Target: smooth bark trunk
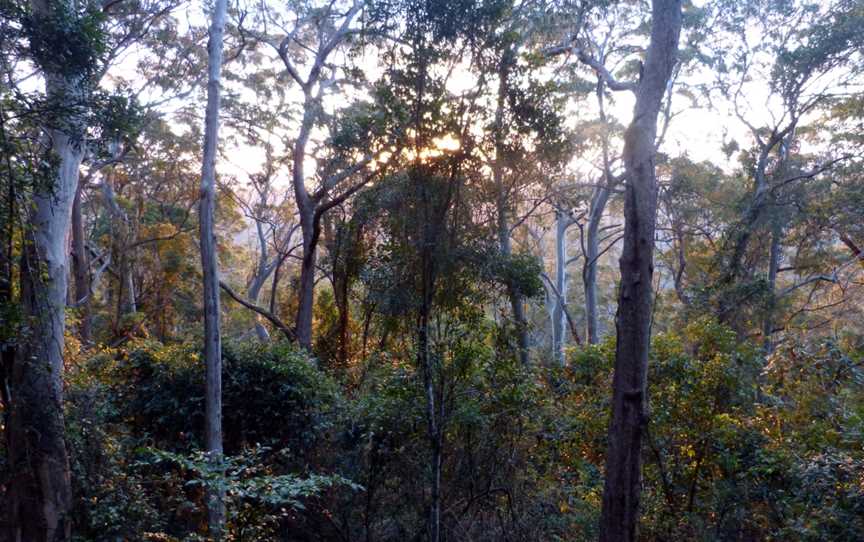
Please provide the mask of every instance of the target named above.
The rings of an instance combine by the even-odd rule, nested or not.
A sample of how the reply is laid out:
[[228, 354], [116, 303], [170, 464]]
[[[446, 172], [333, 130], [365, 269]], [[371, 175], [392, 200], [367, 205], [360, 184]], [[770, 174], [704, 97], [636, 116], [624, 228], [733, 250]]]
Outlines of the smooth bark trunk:
[[[215, 179], [216, 175], [215, 166], [218, 141], [222, 60], [223, 56], [223, 39], [227, 6], [227, 0], [216, 0], [212, 17], [208, 47], [208, 78], [200, 209], [200, 244], [204, 286], [204, 325], [205, 331], [204, 346], [206, 373], [205, 409], [206, 417], [205, 437], [207, 453], [215, 468], [222, 469], [223, 455], [222, 418], [221, 342], [218, 261], [216, 252], [215, 213], [216, 198]], [[208, 523], [210, 539], [222, 540], [225, 520], [224, 491], [220, 486], [208, 490]]]
[[583, 282], [585, 294], [586, 326], [587, 340], [589, 344], [597, 344], [599, 340], [598, 308], [597, 295], [597, 268], [599, 256], [599, 228], [610, 192], [606, 186], [597, 187], [592, 198], [586, 235], [586, 241], [585, 260], [583, 268]]
[[604, 542], [629, 542], [635, 540], [639, 513], [642, 439], [647, 417], [647, 371], [652, 303], [653, 256], [657, 198], [655, 171], [655, 144], [658, 116], [664, 94], [676, 60], [682, 15], [681, 0], [653, 0], [651, 35], [642, 77], [637, 87], [633, 121], [626, 131], [623, 158], [626, 172], [624, 245], [620, 261], [621, 277], [616, 325], [617, 336], [613, 386], [612, 417], [608, 433], [608, 444], [600, 526], [600, 540]]
[[71, 221], [71, 212], [78, 182], [79, 169], [84, 153], [79, 135], [74, 136], [58, 131], [51, 131], [52, 150], [59, 158], [59, 170], [52, 188], [34, 193], [28, 235], [30, 239], [22, 257], [20, 306], [26, 327], [15, 357], [10, 380], [11, 397], [7, 431], [9, 465], [13, 474], [7, 496], [7, 525], [6, 540], [42, 542], [67, 541], [71, 536], [71, 520], [68, 516], [71, 505], [70, 468], [65, 441], [62, 382], [66, 301], [69, 276], [67, 242]]
[[[51, 152], [58, 159], [56, 175], [48, 187], [36, 185], [27, 213], [28, 223], [24, 233], [28, 240], [22, 253], [20, 307], [24, 324], [11, 368], [6, 367], [9, 386], [3, 393], [9, 395], [7, 428], [8, 465], [12, 474], [6, 497], [4, 526], [0, 531], [0, 539], [33, 542], [65, 542], [71, 539], [71, 498], [70, 467], [65, 440], [65, 423], [63, 411], [63, 372], [65, 333], [65, 314], [68, 291], [69, 265], [68, 237], [70, 232], [72, 208], [79, 181], [79, 168], [84, 156], [83, 104], [88, 96], [86, 78], [81, 74], [58, 74], [43, 70], [46, 95], [64, 109], [62, 128], [46, 130]], [[35, 22], [47, 20], [56, 12], [63, 12], [68, 7], [45, 0], [35, 0], [32, 5]]]
[[574, 223], [568, 213], [558, 210], [556, 214], [555, 261], [556, 265], [555, 283], [556, 297], [552, 318], [553, 354], [555, 361], [560, 365], [564, 365], [564, 350], [566, 338], [567, 323], [566, 319], [567, 273], [566, 269], [568, 256], [567, 251], [567, 230]]
[[[264, 234], [262, 225], [260, 221], [256, 221], [256, 226], [259, 242], [259, 259], [255, 273], [247, 289], [247, 299], [253, 304], [257, 305], [261, 290], [276, 266], [276, 262], [270, 262], [268, 254], [266, 238]], [[260, 315], [256, 314], [255, 319], [254, 330], [258, 339], [263, 342], [270, 342], [270, 335], [263, 323]]]

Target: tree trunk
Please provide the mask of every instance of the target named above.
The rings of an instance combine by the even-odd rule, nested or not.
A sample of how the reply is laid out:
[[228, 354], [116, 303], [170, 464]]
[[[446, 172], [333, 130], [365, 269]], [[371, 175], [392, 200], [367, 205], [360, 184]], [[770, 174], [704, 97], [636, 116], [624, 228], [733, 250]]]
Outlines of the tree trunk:
[[[5, 217], [0, 233], [2, 236], [0, 250], [0, 310], [13, 304], [14, 258], [14, 238], [17, 219], [15, 180], [11, 159], [11, 153], [5, 152], [4, 163], [8, 182], [5, 205], [3, 210]], [[1, 422], [4, 427], [8, 427], [8, 419], [10, 404], [10, 385], [11, 371], [14, 363], [15, 351], [14, 345], [4, 340], [0, 346], [0, 399], [3, 409], [3, 416]], [[5, 111], [0, 110], [0, 144], [5, 148], [8, 143], [5, 128]], [[5, 431], [6, 448], [8, 451], [8, 431]]]
[[[275, 267], [275, 262], [270, 262], [267, 249], [267, 244], [263, 229], [260, 221], [256, 219], [256, 226], [259, 242], [259, 260], [253, 277], [247, 289], [247, 299], [252, 303], [257, 305], [259, 300], [260, 292]], [[263, 323], [260, 315], [256, 314], [255, 319], [254, 331], [258, 339], [263, 342], [270, 342], [270, 335]]]
[[774, 349], [773, 335], [774, 331], [774, 314], [776, 310], [777, 301], [776, 296], [776, 284], [782, 250], [783, 228], [779, 222], [780, 218], [776, 217], [772, 225], [771, 240], [769, 255], [769, 266], [767, 279], [768, 297], [766, 305], [766, 312], [763, 324], [763, 345], [765, 354], [770, 355]]
[[[220, 100], [220, 83], [223, 53], [223, 38], [228, 0], [216, 0], [212, 17], [208, 47], [208, 69], [207, 102], [205, 121], [204, 154], [202, 166], [200, 213], [200, 244], [204, 284], [204, 308], [206, 384], [205, 400], [206, 422], [206, 447], [210, 460], [221, 469], [223, 452], [222, 436], [221, 357], [220, 305], [219, 290], [218, 261], [216, 252], [215, 215], [216, 196], [215, 185], [216, 176], [215, 165], [218, 142]], [[208, 522], [210, 539], [221, 540], [225, 522], [224, 491], [220, 488], [211, 488], [208, 492]]]
[[606, 186], [597, 187], [592, 197], [586, 237], [586, 250], [583, 271], [583, 281], [585, 293], [585, 300], [587, 340], [589, 344], [597, 344], [599, 340], [598, 321], [597, 286], [597, 267], [599, 255], [599, 228], [610, 192]]
[[566, 233], [572, 222], [569, 215], [561, 211], [556, 211], [556, 230], [555, 247], [556, 263], [555, 286], [557, 293], [552, 317], [553, 331], [553, 356], [558, 364], [564, 365], [564, 349], [567, 326], [565, 308], [567, 289], [566, 271], [567, 257], [567, 240]]
[[652, 23], [650, 44], [647, 51], [643, 74], [636, 91], [636, 102], [633, 120], [626, 132], [623, 156], [626, 172], [624, 245], [620, 263], [621, 279], [616, 323], [617, 337], [613, 387], [612, 419], [609, 427], [604, 489], [600, 525], [600, 540], [604, 542], [627, 542], [635, 540], [639, 510], [642, 436], [647, 419], [647, 370], [652, 302], [653, 257], [657, 194], [655, 171], [655, 143], [659, 110], [676, 58], [682, 17], [680, 0], [652, 0]]
[[296, 333], [298, 344], [307, 350], [311, 350], [312, 342], [312, 325], [314, 302], [315, 273], [317, 254], [317, 236], [314, 230], [316, 229], [314, 211], [308, 208], [301, 209], [301, 227], [303, 238], [303, 251], [300, 276], [298, 308], [296, 320]]
[[[509, 69], [514, 61], [512, 48], [507, 48], [499, 60], [499, 85], [497, 94], [495, 118], [495, 159], [493, 165], [493, 178], [496, 194], [497, 230], [499, 241], [499, 250], [506, 259], [512, 255], [512, 250], [509, 217], [511, 211], [507, 196], [507, 190], [504, 184], [504, 118], [508, 85]], [[507, 287], [515, 329], [520, 362], [526, 367], [529, 363], [528, 327], [524, 311], [523, 300], [513, 283], [508, 283]]]
[[81, 187], [79, 186], [76, 192], [72, 210], [72, 240], [73, 270], [75, 279], [74, 300], [75, 305], [79, 310], [79, 318], [80, 322], [78, 328], [80, 339], [84, 344], [88, 344], [92, 341], [91, 332], [91, 305], [90, 290], [91, 280], [89, 270], [89, 259], [85, 244], [85, 232], [81, 202]]
[[430, 442], [430, 487], [429, 530], [429, 542], [438, 542], [440, 538], [441, 469], [442, 463], [442, 435], [437, 413], [438, 408], [436, 398], [433, 370], [429, 353], [429, 316], [431, 301], [424, 299], [420, 312], [418, 330], [418, 364], [422, 371], [426, 400], [428, 437]]
[[114, 176], [109, 173], [101, 184], [104, 203], [108, 210], [111, 218], [112, 246], [112, 261], [116, 262], [118, 280], [116, 306], [116, 327], [119, 334], [125, 333], [124, 317], [137, 311], [137, 307], [133, 271], [133, 258], [128, 247], [134, 243], [134, 237], [128, 215], [121, 207], [118, 202], [112, 184]]
[[68, 270], [67, 238], [70, 227], [72, 206], [77, 189], [79, 169], [84, 153], [78, 134], [71, 135], [58, 131], [51, 131], [52, 151], [60, 157], [59, 169], [54, 186], [34, 193], [28, 235], [32, 242], [27, 244], [22, 258], [20, 307], [27, 326], [11, 371], [9, 421], [7, 429], [9, 464], [14, 474], [7, 497], [7, 539], [17, 541], [52, 542], [69, 540], [71, 536], [71, 521], [68, 515], [71, 504], [70, 469], [65, 440], [62, 381]]

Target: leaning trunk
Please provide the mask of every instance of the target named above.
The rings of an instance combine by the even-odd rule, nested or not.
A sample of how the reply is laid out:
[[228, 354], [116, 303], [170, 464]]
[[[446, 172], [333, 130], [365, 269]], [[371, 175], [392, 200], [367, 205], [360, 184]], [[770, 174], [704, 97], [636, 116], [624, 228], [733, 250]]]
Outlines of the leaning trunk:
[[[215, 468], [221, 469], [223, 450], [222, 438], [221, 345], [219, 285], [214, 214], [216, 201], [215, 182], [215, 164], [218, 141], [220, 98], [220, 82], [223, 52], [223, 38], [227, 6], [227, 0], [216, 0], [210, 32], [208, 48], [208, 70], [207, 103], [205, 121], [204, 154], [202, 169], [200, 212], [200, 243], [204, 286], [204, 309], [206, 385], [205, 399], [206, 423], [205, 437], [207, 453]], [[225, 518], [224, 499], [224, 490], [219, 487], [208, 490], [208, 521], [210, 538], [216, 540], [222, 539]]]
[[616, 325], [617, 337], [613, 387], [612, 419], [609, 427], [604, 489], [600, 525], [600, 540], [606, 542], [626, 542], [635, 540], [639, 510], [642, 437], [646, 419], [647, 395], [647, 371], [652, 303], [653, 256], [657, 194], [655, 171], [655, 143], [659, 110], [676, 59], [681, 23], [681, 0], [653, 0], [651, 40], [646, 57], [643, 76], [638, 86], [633, 120], [626, 133], [623, 155], [627, 178], [624, 215], [625, 227], [623, 251], [620, 260], [621, 277]]

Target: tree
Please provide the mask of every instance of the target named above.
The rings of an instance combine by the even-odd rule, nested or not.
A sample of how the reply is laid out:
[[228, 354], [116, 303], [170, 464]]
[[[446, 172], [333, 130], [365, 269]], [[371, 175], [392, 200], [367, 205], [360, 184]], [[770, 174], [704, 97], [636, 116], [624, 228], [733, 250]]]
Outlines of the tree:
[[[206, 374], [206, 448], [210, 461], [220, 469], [223, 460], [222, 413], [222, 355], [220, 321], [220, 291], [214, 215], [216, 204], [216, 158], [218, 142], [221, 76], [223, 57], [223, 39], [228, 0], [217, 0], [213, 12], [208, 45], [208, 74], [203, 157], [202, 164], [201, 197], [199, 212], [200, 242], [204, 287], [204, 350]], [[220, 480], [215, 487], [208, 488], [208, 519], [210, 537], [221, 541], [225, 522], [224, 493]]]
[[[18, 476], [7, 497], [5, 536], [10, 540], [57, 541], [70, 539], [72, 519], [68, 517], [71, 496], [69, 462], [65, 439], [62, 380], [67, 289], [69, 269], [66, 243], [79, 176], [79, 168], [85, 153], [84, 135], [88, 101], [102, 39], [99, 23], [102, 14], [91, 5], [83, 9], [70, 3], [46, 0], [36, 0], [29, 6], [17, 5], [20, 29], [29, 42], [28, 55], [40, 70], [51, 113], [43, 129], [44, 158], [54, 165], [33, 191], [32, 208], [28, 210], [25, 248], [21, 261], [21, 316], [25, 326], [23, 339], [19, 342], [9, 380], [13, 393], [10, 401], [7, 431], [10, 464]], [[68, 41], [69, 45], [58, 56], [55, 46]]]
[[[271, 45], [276, 50], [286, 72], [302, 91], [302, 118], [290, 151], [292, 163], [292, 185], [298, 210], [303, 241], [298, 304], [295, 322], [297, 342], [305, 348], [311, 349], [317, 251], [321, 230], [321, 218], [326, 211], [352, 196], [369, 180], [361, 173], [377, 154], [369, 151], [359, 159], [322, 178], [319, 188], [311, 192], [307, 186], [308, 176], [306, 170], [307, 148], [315, 128], [322, 120], [324, 95], [338, 84], [338, 71], [330, 58], [339, 48], [344, 47], [350, 36], [357, 32], [353, 24], [364, 6], [362, 1], [356, 0], [344, 14], [333, 3], [326, 7], [306, 6], [298, 7], [301, 14], [291, 31], [281, 37], [261, 36], [262, 41]], [[309, 62], [308, 71], [304, 77], [293, 59], [297, 54]], [[354, 179], [354, 183], [346, 186], [337, 194], [333, 191]]]
[[600, 540], [617, 542], [635, 540], [639, 509], [642, 439], [647, 416], [647, 370], [650, 339], [653, 286], [654, 235], [656, 215], [657, 190], [655, 174], [655, 145], [658, 115], [676, 60], [682, 17], [680, 0], [653, 0], [650, 44], [647, 49], [642, 76], [636, 86], [636, 103], [632, 122], [626, 131], [623, 155], [626, 179], [624, 244], [620, 261], [621, 278], [616, 323], [616, 350], [613, 383], [612, 414], [606, 458], [606, 472], [600, 528]]

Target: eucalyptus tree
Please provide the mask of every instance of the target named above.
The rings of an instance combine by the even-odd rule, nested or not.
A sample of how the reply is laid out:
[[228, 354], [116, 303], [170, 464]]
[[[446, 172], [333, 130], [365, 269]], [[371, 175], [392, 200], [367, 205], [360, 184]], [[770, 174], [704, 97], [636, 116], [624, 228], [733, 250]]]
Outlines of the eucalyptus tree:
[[[266, 9], [260, 15], [266, 30], [256, 34], [257, 40], [274, 48], [286, 76], [300, 88], [302, 115], [290, 144], [291, 182], [298, 211], [303, 243], [295, 331], [298, 343], [305, 348], [311, 348], [317, 251], [321, 232], [321, 217], [329, 210], [349, 198], [364, 186], [373, 175], [368, 166], [383, 152], [391, 150], [388, 144], [375, 141], [374, 126], [366, 123], [367, 136], [373, 143], [354, 156], [344, 152], [339, 162], [330, 161], [330, 169], [326, 172], [316, 167], [316, 175], [310, 175], [305, 168], [315, 156], [309, 152], [310, 140], [326, 119], [325, 97], [342, 91], [342, 96], [350, 96], [344, 88], [356, 74], [347, 62], [348, 51], [361, 34], [361, 15], [366, 6], [362, 0], [356, 0], [346, 7], [335, 3], [302, 2], [288, 6], [288, 16]], [[319, 183], [314, 190], [309, 188], [309, 180], [317, 176]], [[278, 29], [276, 33], [266, 31], [271, 27]]]
[[625, 133], [622, 157], [625, 168], [624, 244], [620, 261], [620, 280], [616, 331], [617, 335], [611, 419], [606, 460], [606, 472], [600, 528], [600, 540], [618, 541], [635, 540], [639, 509], [642, 439], [647, 416], [647, 371], [652, 305], [654, 242], [657, 200], [655, 161], [658, 116], [677, 60], [679, 38], [682, 22], [681, 0], [652, 0], [650, 41], [636, 81], [621, 82], [595, 57], [576, 31], [561, 45], [547, 50], [547, 54], [571, 53], [595, 71], [611, 90], [632, 90], [636, 96], [633, 119]]
[[655, 165], [657, 123], [663, 99], [676, 62], [682, 21], [682, 8], [680, 0], [653, 0], [650, 39], [640, 77], [635, 86], [636, 102], [632, 121], [625, 134], [625, 145], [622, 153], [626, 178], [624, 217], [625, 221], [624, 242], [620, 264], [621, 277], [616, 324], [617, 333], [612, 408], [601, 519], [601, 540], [620, 541], [635, 540], [639, 513], [642, 439], [647, 416], [647, 369], [651, 327], [655, 222], [657, 206], [657, 191]]
[[[20, 307], [22, 327], [12, 366], [5, 369], [11, 393], [6, 431], [10, 466], [18, 475], [7, 493], [4, 535], [8, 540], [68, 540], [71, 535], [71, 521], [68, 516], [71, 496], [69, 463], [65, 439], [65, 426], [62, 409], [63, 385], [62, 380], [68, 271], [66, 244], [81, 163], [84, 157], [89, 99], [97, 79], [98, 60], [104, 46], [101, 22], [102, 6], [38, 0], [30, 4], [4, 5], [5, 26], [20, 38], [17, 44], [44, 82], [43, 120], [40, 158], [52, 165], [31, 191], [32, 204], [26, 205], [25, 247], [20, 260]], [[14, 80], [22, 73], [4, 74]]]
[[[513, 246], [516, 230], [538, 210], [546, 197], [529, 197], [549, 189], [550, 179], [562, 177], [565, 163], [572, 152], [572, 138], [565, 126], [563, 110], [567, 97], [554, 79], [540, 75], [546, 62], [542, 55], [535, 55], [534, 44], [543, 37], [545, 23], [540, 6], [532, 2], [513, 1], [500, 3], [480, 3], [486, 11], [482, 23], [468, 40], [471, 51], [471, 67], [480, 93], [487, 94], [488, 105], [479, 111], [483, 118], [486, 134], [480, 148], [488, 163], [491, 180], [490, 198], [494, 201], [494, 216], [492, 220], [502, 261], [513, 261], [527, 256], [517, 248], [515, 255]], [[528, 322], [525, 313], [525, 298], [515, 282], [507, 290], [520, 360], [527, 365], [529, 360]]]
[[[759, 259], [767, 265], [767, 313], [773, 313], [776, 277], [786, 229], [782, 212], [778, 214], [778, 197], [794, 185], [806, 182], [830, 170], [850, 156], [828, 152], [807, 157], [799, 152], [801, 133], [811, 131], [807, 121], [855, 84], [856, 70], [847, 69], [856, 61], [862, 38], [860, 8], [853, 3], [841, 1], [825, 3], [793, 2], [781, 4], [755, 1], [733, 5], [722, 4], [717, 27], [721, 29], [711, 60], [716, 68], [717, 87], [730, 103], [733, 112], [753, 140], [753, 148], [746, 157], [748, 174], [752, 184], [739, 216], [726, 233], [719, 261], [721, 272], [716, 284], [716, 310], [721, 319], [734, 324], [742, 331], [741, 309], [753, 304], [754, 293], [763, 291], [747, 279], [746, 264], [754, 233], [765, 229], [772, 240], [766, 258]], [[749, 97], [757, 73], [769, 73], [767, 98], [760, 114]], [[763, 332], [768, 343], [772, 332], [769, 318], [765, 321]], [[754, 44], [754, 30], [761, 35]]]
[[[205, 431], [206, 448], [210, 461], [219, 469], [223, 468], [222, 405], [222, 361], [218, 259], [216, 251], [215, 213], [216, 201], [216, 160], [218, 143], [221, 79], [223, 56], [223, 41], [228, 0], [216, 0], [213, 10], [208, 47], [208, 78], [201, 183], [201, 197], [199, 211], [200, 243], [204, 288], [204, 350], [206, 374], [205, 408], [206, 412]], [[208, 487], [207, 500], [209, 535], [215, 540], [221, 540], [225, 523], [224, 491], [221, 480], [217, 480], [215, 487]]]

